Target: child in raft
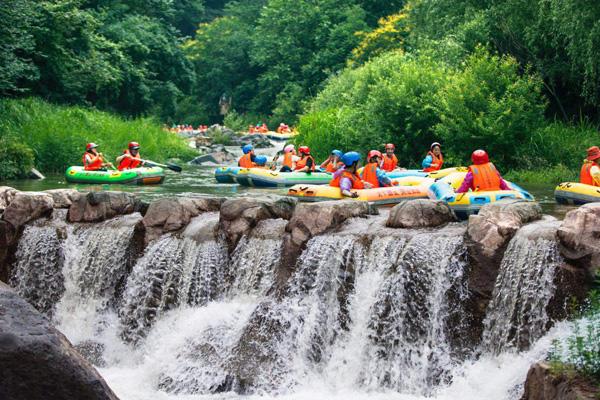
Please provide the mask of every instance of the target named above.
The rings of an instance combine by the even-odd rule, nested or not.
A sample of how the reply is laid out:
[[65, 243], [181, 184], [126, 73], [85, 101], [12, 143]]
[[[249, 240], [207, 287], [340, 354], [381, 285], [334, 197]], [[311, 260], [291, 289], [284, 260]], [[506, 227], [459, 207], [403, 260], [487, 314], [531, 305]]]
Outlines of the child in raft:
[[255, 159], [256, 157], [253, 150], [253, 146], [251, 144], [247, 144], [242, 147], [243, 154], [238, 161], [238, 166], [242, 168], [252, 168], [256, 166]]
[[283, 154], [283, 159], [282, 166], [279, 172], [290, 172], [294, 170], [296, 163], [300, 158], [296, 154], [295, 148], [293, 144], [289, 144], [284, 147], [283, 151], [278, 152], [273, 159], [274, 166], [282, 152]]
[[376, 150], [371, 150], [368, 154], [367, 160], [368, 162], [364, 167], [361, 174], [361, 177], [364, 182], [368, 182], [373, 188], [386, 187], [392, 186], [393, 184], [391, 180], [382, 169], [378, 168], [381, 163], [381, 159], [383, 158], [382, 153]]
[[391, 143], [385, 144], [385, 153], [383, 155], [380, 167], [385, 171], [388, 172], [394, 171], [396, 169], [405, 169], [403, 168], [398, 168], [398, 160], [394, 153], [395, 149], [395, 145]]
[[307, 173], [314, 172], [316, 168], [315, 163], [316, 165], [314, 158], [310, 154], [310, 148], [307, 146], [300, 146], [298, 150], [300, 154], [300, 159], [296, 161], [294, 172], [305, 172]]
[[431, 143], [430, 149], [422, 163], [422, 168], [424, 172], [432, 172], [440, 170], [442, 167], [444, 162], [443, 160], [443, 156], [441, 152], [441, 144], [437, 142]]
[[597, 146], [593, 146], [587, 149], [587, 156], [582, 166], [580, 173], [580, 183], [600, 187], [600, 167], [597, 163], [598, 159], [600, 159], [600, 148]]
[[474, 151], [471, 157], [473, 164], [469, 167], [469, 171], [466, 175], [462, 184], [456, 191], [456, 193], [465, 193], [470, 190], [475, 191], [488, 191], [511, 190], [493, 164], [489, 161], [489, 157], [486, 151], [480, 149]]
[[94, 143], [88, 143], [86, 146], [86, 151], [83, 156], [82, 159], [85, 171], [105, 170], [108, 168], [114, 169], [113, 164], [105, 161], [103, 154], [97, 151], [98, 145]]
[[359, 162], [361, 158], [358, 153], [353, 151], [344, 154], [341, 158], [341, 162], [344, 164], [344, 167], [338, 170], [333, 174], [333, 178], [330, 182], [330, 186], [335, 187], [339, 187], [341, 190], [341, 194], [346, 197], [355, 198], [359, 196], [358, 192], [353, 192], [352, 188], [357, 190], [371, 188], [371, 184], [362, 180], [357, 172]]
[[344, 165], [340, 160], [343, 154], [340, 150], [332, 150], [328, 158], [320, 165], [321, 169], [327, 172], [332, 173], [336, 171]]

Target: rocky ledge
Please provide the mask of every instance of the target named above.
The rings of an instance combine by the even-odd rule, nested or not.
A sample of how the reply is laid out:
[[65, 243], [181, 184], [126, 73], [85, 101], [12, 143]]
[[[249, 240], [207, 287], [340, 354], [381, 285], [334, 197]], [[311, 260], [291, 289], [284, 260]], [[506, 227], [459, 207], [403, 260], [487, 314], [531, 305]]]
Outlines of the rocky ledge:
[[525, 386], [525, 390], [521, 400], [597, 400], [600, 395], [600, 388], [587, 380], [579, 376], [570, 376], [566, 373], [554, 372], [548, 364], [542, 363], [535, 363], [531, 367], [527, 375]]

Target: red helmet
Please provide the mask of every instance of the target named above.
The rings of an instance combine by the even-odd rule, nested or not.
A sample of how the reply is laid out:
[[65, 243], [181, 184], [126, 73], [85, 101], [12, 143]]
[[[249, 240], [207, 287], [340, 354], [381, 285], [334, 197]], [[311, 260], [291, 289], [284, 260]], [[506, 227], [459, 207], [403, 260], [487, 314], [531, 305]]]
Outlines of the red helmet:
[[304, 154], [310, 154], [310, 148], [307, 146], [300, 146], [298, 149], [299, 153]]
[[97, 148], [98, 146], [98, 145], [92, 142], [93, 143], [88, 143], [86, 146], [86, 151], [88, 151], [94, 148]]
[[395, 150], [395, 145], [391, 143], [389, 143], [385, 145], [385, 148], [386, 150], [389, 149]]
[[471, 158], [474, 164], [477, 165], [484, 164], [489, 162], [489, 158], [487, 152], [483, 150], [479, 149], [473, 152]]
[[128, 144], [128, 148], [131, 149], [136, 150], [140, 148], [140, 146], [138, 142], [131, 142]]
[[368, 159], [370, 160], [371, 158], [376, 157], [383, 158], [382, 153], [380, 151], [374, 150], [370, 150], [368, 154]]

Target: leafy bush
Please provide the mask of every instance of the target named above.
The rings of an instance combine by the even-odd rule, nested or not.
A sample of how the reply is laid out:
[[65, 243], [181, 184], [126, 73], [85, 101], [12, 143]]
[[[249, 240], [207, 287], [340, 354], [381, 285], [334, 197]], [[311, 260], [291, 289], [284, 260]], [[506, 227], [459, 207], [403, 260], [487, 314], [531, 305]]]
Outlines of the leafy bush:
[[8, 137], [6, 138], [0, 137], [0, 180], [10, 179], [11, 178], [24, 176], [34, 165], [34, 155], [32, 150], [27, 146], [25, 144], [19, 143], [13, 138]]
[[549, 359], [554, 370], [558, 372], [568, 372], [572, 370], [576, 371], [593, 380], [600, 384], [600, 292], [596, 291], [591, 291], [588, 300], [575, 324], [573, 334], [567, 338], [564, 342], [555, 341], [552, 347], [549, 355]]
[[80, 165], [86, 142], [95, 142], [101, 146], [100, 150], [110, 159], [114, 160], [126, 147], [128, 142], [134, 140], [140, 142], [142, 157], [158, 161], [164, 161], [171, 158], [191, 159], [195, 153], [181, 138], [174, 134], [164, 131], [157, 122], [151, 119], [139, 119], [127, 120], [105, 113], [77, 107], [56, 106], [36, 99], [14, 100], [2, 99], [0, 105], [0, 138], [11, 138], [18, 144], [32, 148], [35, 159], [35, 166], [45, 172], [62, 172], [70, 165]]

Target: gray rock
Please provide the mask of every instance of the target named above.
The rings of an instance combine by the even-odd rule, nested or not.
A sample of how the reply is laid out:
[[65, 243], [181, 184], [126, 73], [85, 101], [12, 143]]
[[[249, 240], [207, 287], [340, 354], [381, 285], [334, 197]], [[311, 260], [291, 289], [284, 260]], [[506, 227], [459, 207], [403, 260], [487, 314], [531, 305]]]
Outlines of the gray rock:
[[563, 222], [558, 231], [558, 237], [560, 242], [561, 252], [564, 257], [589, 270], [600, 268], [600, 203], [589, 203], [567, 213]]
[[11, 252], [11, 247], [16, 244], [17, 238], [17, 233], [15, 229], [11, 224], [6, 221], [0, 220], [0, 281], [7, 282], [9, 278], [10, 272], [10, 264], [9, 260]]
[[202, 155], [195, 158], [188, 163], [198, 165], [206, 164], [223, 165], [232, 163], [237, 160], [234, 156], [227, 152], [223, 151], [215, 152], [208, 154]]
[[592, 400], [597, 399], [600, 392], [600, 388], [583, 378], [574, 376], [567, 376], [566, 374], [554, 372], [548, 364], [542, 363], [535, 363], [530, 368], [528, 372], [524, 387], [524, 393], [520, 400]]
[[36, 179], [40, 180], [45, 179], [45, 177], [41, 172], [34, 168], [30, 168], [32, 169], [29, 171], [28, 177], [31, 179]]
[[0, 186], [0, 212], [2, 212], [12, 201], [14, 197], [19, 191], [11, 187], [5, 186]]
[[435, 227], [457, 220], [449, 206], [445, 202], [425, 199], [417, 199], [417, 200], [402, 202], [393, 207], [389, 215], [386, 226], [394, 228], [412, 228]]
[[51, 190], [47, 190], [44, 192], [51, 195], [54, 201], [54, 208], [69, 208], [73, 203], [78, 201], [81, 196], [85, 196], [85, 194], [73, 189], [53, 189]]
[[220, 209], [224, 199], [220, 198], [184, 198], [174, 197], [157, 200], [151, 203], [143, 219], [143, 225], [146, 230], [146, 243], [156, 239], [166, 232], [170, 232], [177, 231], [187, 226], [191, 219], [205, 212], [217, 211]]
[[0, 398], [16, 400], [59, 400], [84, 399], [88, 400], [117, 398], [97, 371], [76, 351], [65, 337], [51, 325], [49, 321], [5, 284], [0, 283]]
[[29, 222], [41, 217], [46, 217], [51, 215], [54, 205], [54, 201], [51, 195], [43, 192], [17, 192], [4, 212], [3, 219], [11, 224], [17, 229]]
[[130, 214], [143, 209], [143, 204], [132, 194], [124, 192], [116, 192], [105, 191], [101, 192], [90, 192], [85, 195], [81, 196], [73, 202], [68, 212], [67, 218], [69, 222], [100, 222], [121, 215]]

